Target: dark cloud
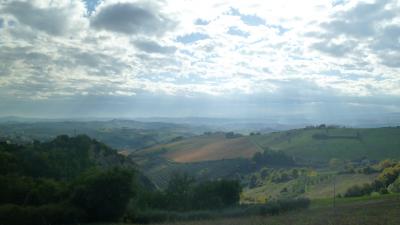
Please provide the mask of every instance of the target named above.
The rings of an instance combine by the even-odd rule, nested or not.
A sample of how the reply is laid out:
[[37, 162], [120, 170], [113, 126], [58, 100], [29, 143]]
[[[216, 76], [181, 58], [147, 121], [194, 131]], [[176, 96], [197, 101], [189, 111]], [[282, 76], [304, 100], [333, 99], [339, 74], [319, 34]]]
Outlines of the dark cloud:
[[[324, 53], [337, 57], [341, 57], [347, 54], [353, 53], [360, 43], [363, 43], [363, 52], [370, 50], [380, 58], [383, 64], [392, 67], [398, 67], [400, 59], [398, 58], [399, 54], [400, 46], [399, 40], [400, 36], [400, 27], [393, 25], [385, 25], [394, 19], [398, 14], [399, 7], [393, 5], [390, 0], [383, 0], [372, 3], [359, 3], [353, 7], [346, 11], [340, 11], [332, 16], [330, 22], [324, 22], [320, 24], [323, 32], [319, 33], [315, 32], [309, 32], [305, 35], [318, 38], [320, 40], [310, 46], [313, 48]], [[338, 44], [333, 43], [332, 39], [347, 39], [344, 43]]]
[[4, 19], [0, 17], [0, 29], [4, 27]]
[[375, 39], [374, 44], [373, 42], [372, 48], [376, 50], [396, 50], [400, 51], [400, 26], [390, 25], [392, 26], [389, 26], [385, 27], [379, 35], [377, 39]]
[[117, 57], [110, 56], [99, 52], [87, 51], [77, 48], [64, 48], [59, 50], [59, 57], [53, 61], [54, 64], [65, 68], [70, 68], [83, 67], [89, 75], [106, 76], [111, 76], [122, 73], [123, 70], [127, 65], [119, 60]]
[[176, 47], [172, 46], [163, 46], [159, 44], [156, 42], [149, 40], [138, 40], [134, 42], [135, 47], [145, 52], [150, 53], [151, 53], [170, 54], [175, 52], [177, 49]]
[[332, 21], [325, 23], [320, 24], [325, 30], [329, 36], [338, 36], [343, 34], [348, 36], [360, 38], [368, 37], [376, 33], [376, 23], [385, 20], [390, 20], [396, 15], [395, 10], [391, 9], [386, 9], [385, 6], [390, 2], [387, 0], [381, 0], [374, 3], [360, 3], [351, 9], [347, 11], [337, 13]]
[[371, 47], [378, 56], [383, 64], [390, 67], [400, 67], [400, 26], [392, 25], [385, 27], [375, 39], [371, 45]]
[[337, 57], [341, 57], [350, 52], [351, 52], [354, 47], [358, 45], [354, 42], [349, 41], [341, 44], [338, 44], [332, 43], [328, 41], [323, 41], [321, 42], [315, 43], [311, 46], [315, 49], [324, 53]]
[[61, 10], [51, 9], [52, 8], [47, 9], [37, 8], [29, 2], [14, 1], [4, 7], [4, 11], [13, 15], [19, 22], [28, 26], [34, 29], [40, 30], [52, 35], [60, 35], [64, 34], [67, 23], [66, 22], [68, 17], [67, 13]]
[[138, 34], [161, 35], [175, 26], [175, 22], [174, 22], [159, 12], [157, 7], [152, 5], [147, 5], [136, 3], [118, 3], [116, 4], [108, 5], [101, 8], [99, 10], [92, 19], [91, 24], [94, 28], [99, 29], [107, 30], [109, 31], [127, 34]]
[[392, 51], [384, 52], [386, 51], [382, 51], [378, 53], [378, 55], [380, 58], [382, 63], [387, 66], [390, 67], [400, 68], [400, 52], [398, 51]]

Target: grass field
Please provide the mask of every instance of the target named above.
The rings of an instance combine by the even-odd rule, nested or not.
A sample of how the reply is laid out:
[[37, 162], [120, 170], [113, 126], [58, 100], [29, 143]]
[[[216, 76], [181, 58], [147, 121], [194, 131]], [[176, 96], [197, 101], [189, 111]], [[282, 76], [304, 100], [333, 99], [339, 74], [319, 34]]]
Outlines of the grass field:
[[[386, 196], [351, 198], [342, 198], [337, 200], [335, 210], [332, 206], [332, 199], [326, 199], [313, 202], [309, 209], [294, 211], [272, 216], [257, 216], [209, 220], [191, 221], [164, 223], [166, 225], [400, 225], [400, 195], [388, 195]], [[116, 224], [100, 224], [103, 225], [118, 225]]]

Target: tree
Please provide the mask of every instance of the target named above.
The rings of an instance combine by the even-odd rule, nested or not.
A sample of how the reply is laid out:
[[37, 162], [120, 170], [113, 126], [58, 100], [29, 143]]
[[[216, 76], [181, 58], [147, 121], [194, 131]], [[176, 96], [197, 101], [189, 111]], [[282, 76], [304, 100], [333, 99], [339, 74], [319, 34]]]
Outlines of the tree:
[[134, 193], [133, 172], [128, 170], [115, 168], [110, 170], [100, 171], [91, 171], [83, 175], [76, 181], [71, 199], [72, 203], [79, 207], [83, 208], [87, 213], [90, 221], [111, 221], [120, 218], [124, 212], [127, 205]]
[[217, 181], [210, 181], [202, 183], [198, 185], [194, 189], [192, 203], [195, 209], [214, 209], [226, 207], [234, 205], [238, 203], [240, 198], [240, 194], [242, 189], [238, 181], [222, 180]]
[[169, 204], [169, 208], [170, 208], [174, 210], [187, 210], [189, 209], [191, 204], [190, 200], [191, 196], [190, 197], [191, 193], [194, 183], [194, 178], [185, 173], [174, 173], [168, 183], [168, 185], [165, 191], [168, 199]]

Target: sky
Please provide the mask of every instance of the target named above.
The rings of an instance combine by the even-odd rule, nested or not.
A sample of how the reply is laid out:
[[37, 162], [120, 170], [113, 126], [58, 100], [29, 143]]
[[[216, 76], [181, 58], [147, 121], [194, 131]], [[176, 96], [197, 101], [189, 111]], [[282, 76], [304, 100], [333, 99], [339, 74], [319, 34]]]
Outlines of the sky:
[[124, 0], [0, 0], [0, 116], [16, 116], [53, 118], [60, 117], [212, 117], [245, 118], [297, 117], [322, 119], [349, 117], [380, 118], [400, 112], [400, 0], [355, 1], [349, 0], [282, 0], [278, 1], [260, 0], [162, 0], [158, 1]]

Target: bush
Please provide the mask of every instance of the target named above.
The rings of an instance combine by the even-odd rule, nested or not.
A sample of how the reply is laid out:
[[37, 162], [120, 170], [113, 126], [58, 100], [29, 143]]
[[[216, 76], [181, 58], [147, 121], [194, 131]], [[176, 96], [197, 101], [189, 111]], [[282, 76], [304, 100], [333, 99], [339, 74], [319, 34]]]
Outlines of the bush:
[[389, 184], [388, 190], [393, 193], [400, 193], [400, 175], [390, 186]]
[[78, 208], [68, 205], [55, 204], [53, 205], [45, 205], [37, 207], [30, 206], [26, 207], [10, 204], [5, 205], [0, 205], [0, 220], [2, 225], [24, 225], [28, 224], [33, 225], [40, 225], [63, 224], [69, 224], [76, 223], [85, 222], [86, 216], [85, 212]]
[[308, 208], [310, 204], [310, 200], [306, 198], [298, 198], [296, 199], [282, 199], [269, 202], [266, 203], [265, 208], [263, 208], [263, 212], [264, 214], [273, 215], [280, 214], [280, 213], [288, 211], [297, 209]]
[[343, 195], [346, 197], [356, 197], [363, 196], [365, 193], [359, 185], [355, 185], [351, 187], [346, 191], [347, 192]]

